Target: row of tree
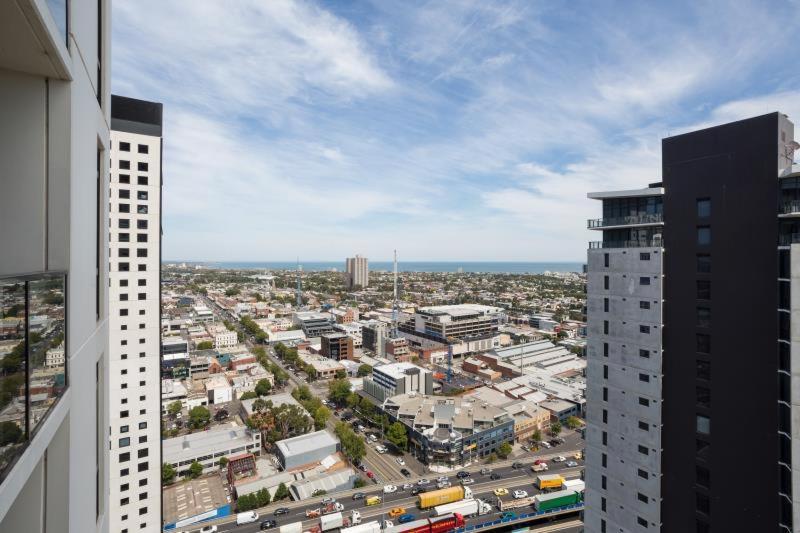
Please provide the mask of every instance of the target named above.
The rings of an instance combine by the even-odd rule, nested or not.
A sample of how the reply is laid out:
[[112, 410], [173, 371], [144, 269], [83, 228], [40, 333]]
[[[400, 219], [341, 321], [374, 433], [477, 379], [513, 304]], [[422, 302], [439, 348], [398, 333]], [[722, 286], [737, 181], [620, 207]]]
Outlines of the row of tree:
[[322, 402], [319, 398], [313, 395], [307, 386], [303, 385], [292, 390], [292, 396], [312, 415], [314, 422], [315, 430], [319, 430], [324, 429], [332, 413]]

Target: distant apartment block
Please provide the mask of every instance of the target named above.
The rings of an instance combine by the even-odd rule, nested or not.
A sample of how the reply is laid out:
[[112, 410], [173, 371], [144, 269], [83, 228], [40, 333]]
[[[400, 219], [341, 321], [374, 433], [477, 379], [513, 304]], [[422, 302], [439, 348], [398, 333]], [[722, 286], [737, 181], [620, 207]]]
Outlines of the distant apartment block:
[[357, 255], [354, 257], [346, 259], [346, 280], [348, 289], [365, 288], [369, 286], [369, 281], [368, 258]]
[[[109, 407], [108, 402], [108, 167], [110, 144], [110, 4], [104, 0], [19, 0], [0, 3], [0, 261], [0, 433], [0, 531], [11, 533], [103, 533], [109, 531], [108, 450]], [[151, 529], [161, 525], [144, 520]]]
[[110, 454], [109, 494], [110, 498], [110, 528], [112, 532], [138, 530], [143, 523], [159, 524], [161, 516], [160, 478], [158, 468], [161, 463], [160, 428], [160, 355], [164, 347], [179, 349], [186, 348], [180, 343], [168, 340], [165, 347], [161, 342], [160, 298], [162, 114], [161, 104], [112, 95], [111, 116], [111, 139], [109, 288]]
[[382, 403], [386, 398], [410, 392], [417, 392], [428, 395], [433, 394], [433, 376], [431, 371], [407, 362], [400, 362], [374, 367], [371, 375], [364, 378], [363, 386], [364, 392]]

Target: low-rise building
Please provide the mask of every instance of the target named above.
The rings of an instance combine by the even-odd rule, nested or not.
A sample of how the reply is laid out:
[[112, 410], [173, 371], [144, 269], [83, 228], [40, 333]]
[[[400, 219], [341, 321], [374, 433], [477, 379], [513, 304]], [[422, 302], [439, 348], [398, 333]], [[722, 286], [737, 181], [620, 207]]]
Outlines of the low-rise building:
[[293, 314], [293, 324], [300, 326], [305, 334], [307, 338], [317, 337], [334, 332], [333, 323], [329, 314], [306, 311], [300, 311]]
[[206, 305], [196, 305], [192, 307], [192, 317], [195, 322], [211, 322], [215, 319], [213, 313]]
[[207, 379], [204, 384], [208, 399], [209, 404], [219, 404], [229, 402], [233, 400], [233, 389], [227, 378], [224, 374], [214, 374]]
[[348, 335], [341, 333], [333, 333], [321, 336], [321, 353], [324, 357], [338, 361], [345, 359], [354, 359], [354, 353], [353, 341]]
[[238, 343], [238, 335], [236, 331], [226, 331], [222, 332], [218, 332], [214, 334], [214, 347], [217, 349], [231, 347], [235, 347]]
[[382, 402], [388, 398], [410, 392], [417, 392], [428, 395], [433, 394], [433, 376], [431, 371], [407, 362], [397, 362], [373, 367], [372, 374], [364, 378], [364, 392], [379, 402]]
[[317, 463], [337, 452], [339, 443], [337, 439], [326, 430], [321, 430], [315, 432], [279, 441], [275, 443], [277, 457], [285, 471], [293, 470]]
[[539, 403], [540, 407], [547, 410], [550, 414], [552, 419], [557, 420], [563, 424], [566, 420], [566, 419], [572, 416], [580, 417], [582, 414], [582, 406], [576, 403], [564, 400], [556, 399], [546, 400]]
[[203, 466], [205, 473], [218, 468], [219, 459], [223, 457], [228, 458], [246, 452], [259, 456], [261, 448], [261, 436], [260, 431], [252, 431], [244, 426], [239, 426], [234, 423], [212, 427], [205, 431], [192, 433], [177, 437], [162, 440], [162, 453], [164, 462], [172, 465], [178, 473], [186, 472], [195, 460]]

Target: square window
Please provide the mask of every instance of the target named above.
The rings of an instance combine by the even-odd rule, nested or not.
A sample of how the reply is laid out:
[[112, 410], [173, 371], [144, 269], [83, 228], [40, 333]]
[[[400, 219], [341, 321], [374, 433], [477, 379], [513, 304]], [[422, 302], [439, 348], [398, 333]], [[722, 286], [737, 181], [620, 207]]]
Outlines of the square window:
[[711, 256], [708, 254], [697, 254], [697, 273], [711, 274]]
[[121, 411], [120, 414], [120, 418], [127, 418], [129, 415], [129, 411], [125, 410], [127, 411]]
[[137, 281], [137, 285], [140, 286], [146, 286], [146, 279], [140, 279]]
[[118, 227], [121, 229], [126, 229], [130, 228], [130, 220], [128, 219], [119, 219], [118, 222]]
[[711, 309], [706, 307], [698, 307], [696, 311], [697, 317], [697, 326], [700, 327], [707, 328], [711, 326]]
[[130, 445], [130, 438], [128, 437], [124, 437], [126, 438], [120, 438], [118, 442], [118, 446], [121, 447], [126, 447]]
[[[141, 272], [144, 271], [146, 271], [146, 265], [144, 264], [139, 264], [137, 270]], [[139, 314], [144, 314], [143, 312]]]
[[139, 425], [139, 429], [146, 429], [147, 427], [147, 422], [140, 422]]
[[639, 302], [639, 305], [640, 309], [646, 310], [650, 309], [650, 302], [646, 300], [643, 300]]
[[696, 341], [697, 353], [710, 354], [710, 336], [706, 334], [696, 334]]
[[119, 150], [123, 152], [130, 152], [130, 143], [128, 142], [119, 142]]
[[697, 218], [707, 218], [711, 216], [711, 200], [708, 198], [702, 198], [697, 200]]
[[138, 191], [137, 194], [137, 200], [146, 201], [148, 200], [148, 195], [147, 191]]
[[645, 358], [649, 358], [650, 356], [650, 351], [645, 349], [639, 349], [639, 356]]
[[148, 457], [149, 451], [147, 448], [143, 448], [143, 449], [138, 450], [137, 454], [138, 458], [143, 458]]
[[119, 455], [119, 462], [126, 462], [130, 460], [130, 452], [124, 452]]
[[120, 505], [123, 506], [128, 504], [129, 502], [129, 498], [127, 497], [120, 499]]
[[639, 282], [640, 280], [640, 285], [646, 286], [651, 284], [651, 280], [650, 277], [646, 276], [641, 276]]
[[129, 430], [129, 426], [127, 425], [122, 425], [124, 426], [120, 426], [120, 433], [127, 433]]
[[639, 373], [639, 381], [649, 383], [650, 381], [650, 376], [647, 374], [643, 373]]
[[643, 397], [639, 397], [638, 400], [639, 405], [646, 406], [648, 406], [649, 408], [650, 403], [649, 399]]
[[127, 248], [119, 248], [118, 251], [118, 256], [121, 257], [129, 257], [129, 249]]
[[137, 468], [139, 472], [143, 472], [148, 470], [148, 462], [144, 462], [138, 464]]
[[707, 361], [696, 360], [696, 373], [698, 379], [706, 380], [710, 380], [710, 371], [711, 363]]
[[148, 207], [145, 205], [137, 205], [137, 214], [148, 214]]
[[645, 431], [649, 431], [649, 426], [646, 422], [640, 421], [639, 420], [638, 425], [639, 429]]
[[148, 185], [148, 177], [146, 176], [138, 176], [137, 179], [138, 186], [139, 185], [145, 186]]
[[649, 479], [649, 473], [642, 469], [637, 469], [637, 472], [638, 476], [644, 479]]
[[146, 220], [137, 220], [137, 229], [147, 229], [148, 227], [148, 221]]
[[120, 184], [130, 184], [130, 175], [128, 174], [121, 174], [118, 176], [118, 180]]
[[119, 232], [118, 237], [119, 242], [129, 242], [130, 240], [130, 234], [128, 233], [120, 233]]
[[640, 260], [645, 261], [649, 261], [650, 259], [650, 253], [648, 252], [644, 252], [640, 253]]
[[146, 298], [146, 293], [138, 293], [138, 300], [145, 300]]
[[710, 435], [710, 418], [706, 416], [702, 415], [696, 415], [696, 431], [701, 434], [706, 435]]
[[711, 228], [708, 226], [697, 226], [697, 245], [702, 246], [707, 246], [711, 244]]
[[125, 170], [129, 170], [130, 168], [130, 161], [124, 160], [120, 160], [119, 163], [119, 168]]
[[120, 190], [119, 191], [119, 198], [124, 199], [130, 199], [130, 191], [126, 189], [122, 189]]
[[120, 470], [120, 476], [125, 476], [129, 475], [129, 469], [127, 468], [125, 468]]
[[148, 242], [148, 235], [145, 233], [141, 233], [137, 234], [137, 242]]
[[642, 527], [645, 528], [649, 527], [648, 526], [648, 522], [643, 518], [639, 516], [637, 516], [637, 524]]
[[649, 450], [646, 446], [640, 445], [638, 445], [638, 450], [640, 454], [645, 455], [649, 455]]
[[648, 325], [640, 325], [639, 329], [641, 334], [642, 333], [649, 334], [650, 332], [650, 326]]
[[148, 256], [148, 252], [146, 248], [138, 248], [137, 251], [137, 257], [142, 258], [144, 258]]
[[137, 167], [138, 171], [148, 171], [148, 163], [144, 162], [138, 162]]
[[143, 154], [148, 154], [149, 152], [149, 146], [145, 144], [138, 144], [138, 153]]
[[637, 493], [637, 498], [640, 502], [647, 503], [648, 503], [649, 500], [647, 496], [641, 493]]
[[119, 204], [119, 212], [122, 213], [130, 213], [130, 205], [128, 204], [121, 204], [123, 203]]

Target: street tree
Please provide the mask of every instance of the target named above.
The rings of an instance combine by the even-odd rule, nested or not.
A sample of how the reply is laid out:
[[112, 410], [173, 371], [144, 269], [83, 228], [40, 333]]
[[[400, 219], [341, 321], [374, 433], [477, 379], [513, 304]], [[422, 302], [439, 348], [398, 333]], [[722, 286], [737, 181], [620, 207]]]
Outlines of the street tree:
[[331, 415], [331, 411], [325, 406], [321, 406], [314, 412], [314, 420], [315, 430], [319, 431], [325, 428], [327, 422]]
[[189, 426], [194, 429], [205, 428], [209, 424], [211, 416], [209, 410], [203, 406], [196, 406], [189, 411]]
[[176, 472], [172, 465], [168, 463], [162, 463], [162, 485], [168, 485], [174, 482], [176, 476]]
[[386, 435], [387, 440], [397, 447], [398, 449], [405, 450], [407, 447], [408, 440], [406, 428], [401, 422], [395, 422], [389, 426]]
[[559, 435], [562, 429], [562, 424], [558, 421], [556, 421], [551, 423], [550, 427], [550, 431], [551, 435], [555, 436]]
[[512, 450], [512, 446], [508, 442], [504, 442], [498, 446], [497, 451], [497, 455], [502, 458], [505, 459], [511, 454]]
[[360, 365], [357, 372], [357, 376], [360, 377], [364, 377], [370, 375], [372, 371], [372, 367], [368, 364], [365, 363]]
[[351, 385], [348, 379], [334, 379], [329, 384], [329, 391], [328, 398], [338, 406], [342, 406], [347, 403], [348, 397], [351, 393]]
[[259, 396], [267, 396], [271, 390], [271, 386], [270, 382], [266, 379], [262, 379], [257, 382], [255, 389], [255, 393]]
[[168, 413], [171, 417], [175, 417], [182, 409], [182, 405], [180, 401], [175, 401], [171, 403], [170, 403], [167, 408]]

